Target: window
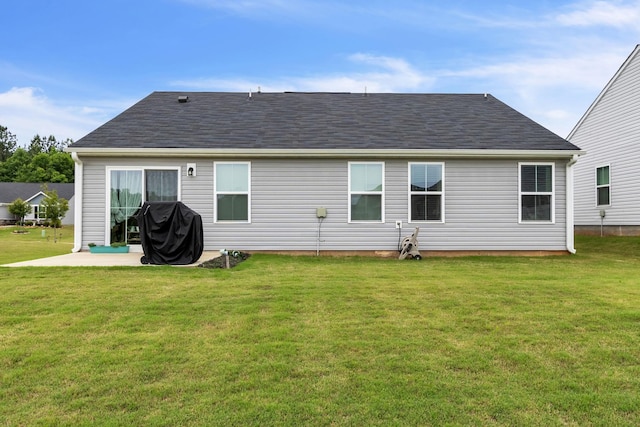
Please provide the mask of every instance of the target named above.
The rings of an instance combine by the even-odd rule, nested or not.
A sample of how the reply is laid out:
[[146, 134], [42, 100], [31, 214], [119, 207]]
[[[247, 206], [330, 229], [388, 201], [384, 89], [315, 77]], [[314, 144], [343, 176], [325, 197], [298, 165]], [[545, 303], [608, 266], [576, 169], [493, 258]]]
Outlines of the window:
[[610, 205], [610, 166], [604, 166], [596, 168], [596, 198], [598, 206]]
[[384, 222], [384, 217], [383, 211], [384, 167], [384, 163], [363, 163], [349, 162], [349, 215], [350, 221], [361, 222]]
[[125, 242], [129, 244], [140, 244], [137, 217], [140, 208], [145, 201], [175, 201], [179, 200], [178, 190], [179, 186], [179, 168], [165, 169], [156, 168], [152, 169], [130, 168], [114, 168], [108, 170], [108, 177], [110, 190], [108, 194], [109, 218], [108, 223], [111, 243], [118, 242]]
[[146, 201], [178, 201], [178, 174], [176, 170], [145, 170], [145, 187]]
[[409, 163], [410, 210], [409, 222], [428, 221], [444, 222], [443, 207], [444, 187], [443, 182], [444, 172], [444, 164], [440, 163]]
[[250, 162], [217, 162], [213, 164], [215, 177], [214, 188], [215, 197], [214, 198], [216, 216], [215, 218], [216, 222], [221, 221], [250, 222]]
[[520, 221], [523, 222], [554, 222], [554, 164], [529, 164], [521, 163], [519, 171], [520, 213]]

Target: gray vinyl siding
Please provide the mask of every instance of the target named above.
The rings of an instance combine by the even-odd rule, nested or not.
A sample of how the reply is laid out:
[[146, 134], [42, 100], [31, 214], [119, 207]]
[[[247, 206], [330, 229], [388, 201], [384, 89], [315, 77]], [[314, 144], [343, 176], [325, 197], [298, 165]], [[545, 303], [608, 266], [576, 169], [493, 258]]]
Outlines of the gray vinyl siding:
[[[600, 225], [600, 210], [605, 209], [606, 215], [603, 225], [640, 225], [640, 161], [640, 54], [637, 50], [617, 76], [604, 91], [580, 124], [570, 136], [571, 141], [582, 149], [587, 151], [587, 155], [581, 158], [575, 166], [575, 225]], [[596, 167], [610, 165], [611, 191], [611, 206], [596, 206]]]
[[519, 223], [518, 160], [473, 161], [465, 160], [446, 161], [446, 224], [428, 224], [419, 232], [427, 249], [440, 250], [566, 250], [565, 162], [555, 162], [555, 224], [530, 224]]
[[[205, 249], [271, 250], [314, 251], [318, 248], [317, 235], [320, 226], [320, 250], [369, 250], [392, 251], [397, 249], [399, 234], [395, 226], [396, 219], [403, 222], [401, 237], [411, 234], [415, 226], [420, 226], [420, 250], [566, 250], [565, 195], [565, 161], [557, 161], [555, 168], [555, 224], [520, 224], [518, 220], [518, 160], [453, 160], [429, 159], [445, 164], [445, 223], [408, 223], [408, 163], [419, 159], [385, 160], [384, 223], [348, 223], [348, 162], [363, 159], [251, 159], [251, 223], [214, 223], [213, 167], [215, 159], [191, 158], [169, 159], [128, 159], [86, 158], [84, 163], [83, 249], [90, 241], [99, 244], [105, 242], [105, 166], [150, 166], [181, 167], [181, 201], [202, 216]], [[197, 164], [197, 177], [186, 177], [187, 162]], [[320, 225], [315, 212], [318, 207], [327, 208], [327, 217]]]
[[94, 243], [98, 245], [107, 244], [107, 239], [105, 236], [105, 211], [106, 207], [105, 200], [105, 169], [104, 160], [96, 161], [83, 159], [82, 201], [82, 247], [86, 250], [89, 243]]
[[14, 215], [9, 213], [8, 208], [9, 203], [5, 204], [0, 204], [0, 222], [5, 221], [11, 221], [15, 220], [15, 216]]

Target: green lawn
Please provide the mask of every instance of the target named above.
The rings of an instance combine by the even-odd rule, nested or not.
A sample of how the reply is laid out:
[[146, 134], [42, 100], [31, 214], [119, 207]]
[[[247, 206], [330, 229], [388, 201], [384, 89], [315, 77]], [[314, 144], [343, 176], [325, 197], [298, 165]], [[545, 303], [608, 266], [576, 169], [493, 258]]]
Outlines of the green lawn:
[[443, 425], [640, 426], [640, 238], [578, 238], [576, 256], [427, 258], [421, 261], [368, 258], [291, 257], [256, 254], [233, 270], [161, 267], [102, 268], [0, 268], [0, 419], [7, 425], [222, 425], [226, 426], [305, 425]]
[[[56, 230], [54, 236], [54, 229], [50, 228], [30, 227], [0, 227], [0, 265], [58, 255], [70, 253], [73, 246], [73, 233], [74, 228], [71, 226], [66, 226]], [[15, 231], [23, 231], [24, 233], [16, 234]]]

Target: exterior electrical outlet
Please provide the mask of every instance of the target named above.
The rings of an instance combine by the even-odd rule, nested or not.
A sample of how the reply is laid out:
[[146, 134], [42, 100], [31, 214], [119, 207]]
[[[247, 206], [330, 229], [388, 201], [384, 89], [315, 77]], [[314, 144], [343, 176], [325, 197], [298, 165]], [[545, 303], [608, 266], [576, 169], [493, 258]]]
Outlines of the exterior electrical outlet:
[[316, 209], [316, 214], [317, 218], [326, 218], [327, 214], [327, 209], [322, 207]]
[[396, 221], [395, 224], [395, 228], [397, 229], [401, 229], [402, 227], [402, 221]]

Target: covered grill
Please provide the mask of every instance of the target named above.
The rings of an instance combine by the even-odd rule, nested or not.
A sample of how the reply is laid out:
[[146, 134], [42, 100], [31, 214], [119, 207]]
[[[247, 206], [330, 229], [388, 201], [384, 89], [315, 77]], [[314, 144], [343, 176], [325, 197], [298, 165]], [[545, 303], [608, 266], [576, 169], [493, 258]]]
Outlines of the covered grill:
[[180, 202], [145, 202], [137, 217], [140, 230], [140, 237], [144, 255], [141, 259], [142, 264], [158, 264], [183, 265], [195, 263], [203, 253], [203, 230], [201, 216]]

